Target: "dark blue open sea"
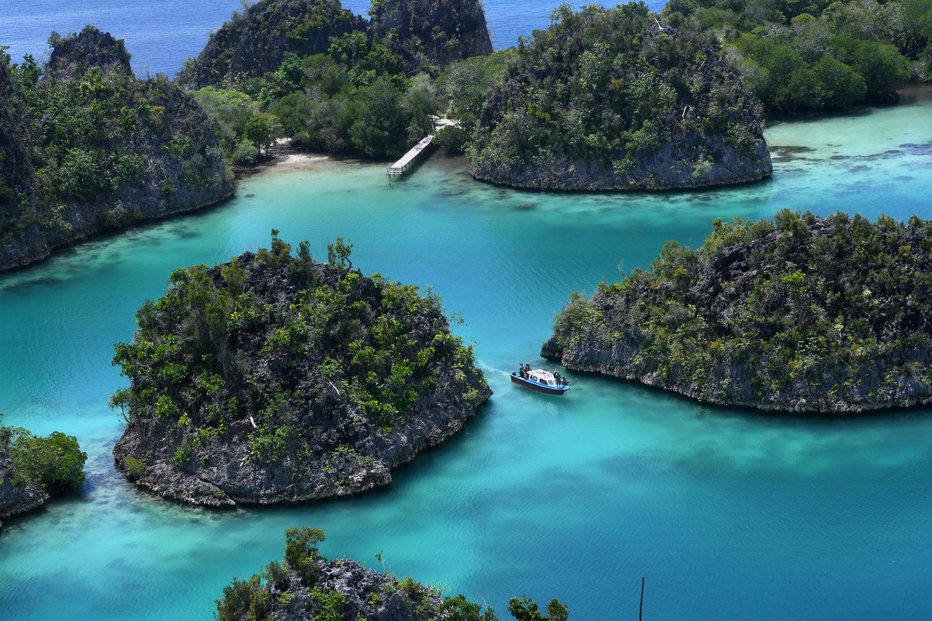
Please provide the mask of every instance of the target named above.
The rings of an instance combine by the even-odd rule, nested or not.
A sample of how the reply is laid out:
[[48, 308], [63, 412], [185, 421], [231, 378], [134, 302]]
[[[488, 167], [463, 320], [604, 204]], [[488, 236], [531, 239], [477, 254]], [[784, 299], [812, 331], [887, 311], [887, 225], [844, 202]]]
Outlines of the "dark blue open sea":
[[[0, 5], [0, 45], [9, 45], [11, 53], [16, 60], [28, 52], [39, 58], [47, 54], [46, 42], [51, 31], [65, 33], [77, 31], [87, 24], [92, 24], [126, 40], [128, 49], [133, 56], [134, 68], [139, 75], [162, 73], [172, 76], [178, 72], [186, 58], [197, 55], [207, 41], [209, 33], [219, 28], [235, 10], [241, 10], [241, 0], [153, 0], [145, 2], [131, 2], [124, 0], [4, 0]], [[527, 36], [535, 29], [548, 26], [550, 13], [560, 2], [556, 0], [485, 0], [484, 5], [496, 50], [514, 45], [519, 36]], [[344, 0], [343, 5], [365, 16], [371, 3], [367, 0]], [[665, 4], [665, 0], [648, 0], [647, 5], [657, 10]], [[569, 4], [580, 6], [592, 3], [576, 1]]]

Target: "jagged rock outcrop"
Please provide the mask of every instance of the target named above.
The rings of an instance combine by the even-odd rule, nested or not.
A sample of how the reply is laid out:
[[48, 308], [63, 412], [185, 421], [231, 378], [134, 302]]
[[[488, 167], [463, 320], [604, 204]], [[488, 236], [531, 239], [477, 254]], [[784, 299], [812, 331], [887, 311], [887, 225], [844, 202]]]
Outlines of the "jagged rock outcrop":
[[84, 481], [83, 468], [87, 455], [81, 451], [75, 438], [56, 432], [47, 437], [36, 437], [24, 429], [5, 427], [0, 427], [0, 520], [33, 511], [52, 499], [76, 488]]
[[566, 9], [549, 29], [536, 32], [530, 45], [519, 47], [516, 61], [508, 70], [503, 83], [492, 94], [480, 120], [471, 151], [471, 173], [479, 180], [526, 189], [571, 191], [688, 189], [751, 182], [771, 177], [772, 163], [760, 124], [760, 113], [734, 69], [722, 58], [716, 43], [692, 31], [679, 31], [663, 24], [642, 5], [629, 4], [612, 9], [591, 6], [576, 14]]
[[403, 60], [409, 72], [421, 70], [435, 72], [453, 61], [475, 56], [492, 54], [492, 45], [482, 5], [478, 0], [381, 0], [373, 4], [370, 27], [374, 39], [384, 44]]
[[87, 27], [77, 36], [70, 36], [52, 40], [52, 52], [45, 69], [45, 79], [72, 80], [82, 76], [91, 69], [97, 69], [107, 75], [132, 76], [131, 59], [123, 41], [115, 38], [109, 33], [103, 32], [93, 27]]
[[365, 276], [344, 266], [315, 263], [303, 244], [297, 259], [288, 255], [290, 247], [274, 237], [272, 252], [247, 253], [220, 267], [199, 266], [175, 272], [169, 292], [155, 304], [148, 303], [138, 312], [139, 328], [132, 344], [118, 344], [116, 361], [133, 383], [113, 399], [128, 409], [128, 427], [114, 450], [117, 467], [138, 486], [166, 498], [190, 504], [214, 506], [295, 502], [356, 493], [391, 482], [391, 469], [456, 433], [491, 393], [469, 350], [453, 337], [435, 299], [418, 297], [416, 289]]
[[[461, 595], [449, 598], [438, 588], [416, 582], [409, 578], [399, 580], [390, 575], [365, 568], [355, 561], [347, 559], [328, 560], [319, 554], [318, 544], [325, 538], [322, 531], [305, 527], [286, 530], [285, 561], [270, 563], [264, 571], [246, 580], [234, 579], [217, 602], [216, 618], [220, 621], [245, 621], [258, 618], [282, 621], [303, 621], [309, 619], [365, 619], [369, 621], [499, 621], [492, 610], [471, 602]], [[538, 606], [531, 600], [514, 601], [515, 618], [524, 619], [543, 619], [529, 613]], [[547, 619], [568, 618], [568, 609], [555, 599], [547, 608], [565, 613]]]
[[122, 228], [137, 222], [204, 207], [234, 194], [233, 176], [221, 150], [215, 126], [195, 100], [164, 78], [137, 81], [129, 67], [129, 57], [122, 42], [89, 26], [79, 34], [57, 39], [48, 64], [38, 71], [21, 66], [14, 81], [7, 66], [0, 68], [0, 151], [0, 247], [0, 270], [23, 266], [47, 257], [55, 248], [78, 241], [103, 230]]
[[748, 406], [765, 410], [824, 413], [865, 411], [932, 404], [932, 222], [913, 218], [907, 225], [882, 216], [876, 223], [842, 214], [825, 219], [782, 212], [776, 219], [776, 227], [768, 222], [727, 224], [716, 220], [715, 230], [700, 250], [688, 250], [671, 241], [648, 271], [638, 271], [618, 284], [604, 286], [588, 301], [576, 296], [556, 320], [553, 337], [543, 346], [542, 356], [560, 361], [570, 369], [634, 380], [714, 404]]
[[251, 77], [256, 77], [277, 69], [288, 52], [301, 56], [327, 52], [331, 39], [349, 32], [366, 30], [366, 20], [343, 8], [338, 0], [262, 0], [240, 14], [236, 14], [216, 32], [212, 34], [206, 46], [196, 59], [188, 60], [178, 78], [178, 82], [188, 88], [196, 89], [207, 86], [232, 87]]

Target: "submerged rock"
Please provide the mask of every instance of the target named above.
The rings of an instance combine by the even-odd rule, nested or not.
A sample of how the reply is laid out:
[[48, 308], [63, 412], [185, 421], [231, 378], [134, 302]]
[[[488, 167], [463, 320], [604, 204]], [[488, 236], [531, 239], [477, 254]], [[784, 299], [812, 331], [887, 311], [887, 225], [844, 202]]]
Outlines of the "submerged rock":
[[135, 223], [214, 204], [234, 194], [233, 176], [222, 154], [214, 124], [195, 101], [163, 77], [139, 81], [133, 76], [123, 43], [89, 25], [80, 34], [55, 39], [50, 61], [43, 68], [25, 63], [11, 70], [0, 58], [0, 230], [0, 270], [23, 266], [45, 258], [55, 249], [107, 229], [120, 229]]
[[772, 163], [760, 124], [761, 115], [735, 70], [721, 56], [716, 43], [698, 34], [665, 26], [642, 5], [629, 4], [613, 9], [591, 6], [578, 13], [560, 9], [560, 19], [544, 31], [537, 31], [529, 45], [521, 46], [500, 87], [494, 90], [481, 117], [471, 153], [471, 174], [479, 180], [526, 189], [571, 191], [692, 189], [757, 181], [772, 176]]
[[[457, 432], [492, 393], [472, 359], [472, 351], [453, 336], [434, 296], [420, 297], [415, 288], [361, 275], [347, 266], [313, 262], [304, 243], [295, 259], [288, 245], [273, 237], [272, 252], [246, 253], [221, 267], [198, 266], [174, 272], [168, 293], [155, 303], [147, 303], [138, 313], [139, 329], [132, 344], [118, 344], [116, 360], [133, 383], [113, 399], [128, 410], [128, 427], [114, 450], [117, 467], [136, 485], [168, 499], [198, 505], [218, 506], [296, 502], [355, 493], [390, 483], [392, 469]], [[346, 262], [349, 248], [338, 243], [336, 253]]]
[[635, 380], [714, 404], [756, 407], [765, 410], [804, 412], [855, 412], [932, 404], [932, 222], [913, 218], [907, 225], [882, 216], [876, 223], [842, 214], [826, 219], [781, 212], [773, 223], [716, 222], [713, 233], [699, 250], [690, 250], [670, 241], [647, 272], [639, 270], [618, 284], [603, 285], [589, 301], [576, 296], [556, 320], [553, 337], [542, 348], [543, 356], [561, 361], [570, 369]]

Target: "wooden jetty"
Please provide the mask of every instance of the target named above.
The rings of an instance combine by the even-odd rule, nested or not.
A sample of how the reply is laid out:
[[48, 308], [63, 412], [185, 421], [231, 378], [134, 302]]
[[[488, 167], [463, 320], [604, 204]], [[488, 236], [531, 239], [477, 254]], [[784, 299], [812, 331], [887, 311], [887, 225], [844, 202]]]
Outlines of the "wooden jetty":
[[429, 134], [419, 142], [389, 168], [389, 176], [392, 178], [398, 178], [402, 176], [414, 167], [420, 160], [420, 159], [428, 154], [434, 138], [434, 134]]
[[437, 118], [434, 122], [435, 132], [428, 135], [421, 140], [397, 161], [389, 167], [388, 172], [390, 179], [396, 179], [401, 177], [414, 168], [421, 160], [429, 155], [435, 135], [436, 131], [445, 127], [458, 125], [458, 122], [445, 118]]

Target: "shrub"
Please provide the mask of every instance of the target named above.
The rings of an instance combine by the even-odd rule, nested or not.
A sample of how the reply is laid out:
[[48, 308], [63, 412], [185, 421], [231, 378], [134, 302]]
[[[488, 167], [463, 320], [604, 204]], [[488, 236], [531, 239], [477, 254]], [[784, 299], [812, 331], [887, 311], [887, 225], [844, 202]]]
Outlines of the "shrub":
[[35, 436], [24, 430], [15, 430], [10, 452], [15, 474], [14, 479], [24, 483], [39, 485], [50, 493], [57, 493], [80, 486], [84, 480], [83, 469], [87, 456], [80, 448], [76, 438], [56, 431], [46, 438]]

